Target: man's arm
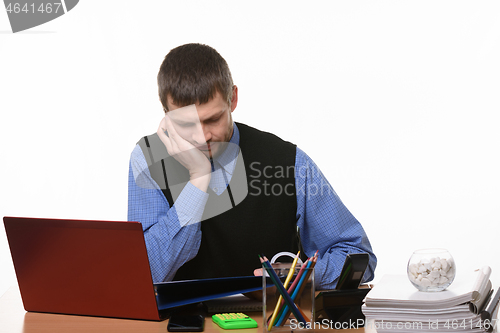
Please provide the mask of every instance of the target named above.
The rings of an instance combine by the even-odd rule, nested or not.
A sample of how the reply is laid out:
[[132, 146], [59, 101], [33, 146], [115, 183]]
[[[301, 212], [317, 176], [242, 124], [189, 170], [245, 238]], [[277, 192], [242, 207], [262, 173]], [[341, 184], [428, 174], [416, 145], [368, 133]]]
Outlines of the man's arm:
[[308, 256], [312, 256], [316, 250], [319, 250], [319, 259], [315, 267], [315, 276], [318, 288], [323, 289], [333, 289], [336, 285], [347, 253], [354, 253], [367, 252], [370, 257], [369, 265], [364, 275], [363, 282], [373, 280], [376, 263], [376, 259], [367, 236], [362, 226], [344, 205], [315, 163], [301, 150], [297, 148], [295, 167], [296, 167], [297, 216], [301, 215], [297, 223], [299, 227], [301, 241], [305, 252]]
[[201, 242], [200, 220], [209, 194], [200, 190], [189, 182], [187, 184], [171, 208], [163, 193], [151, 176], [141, 148], [137, 145], [131, 155], [129, 169], [128, 220], [141, 222], [143, 228], [153, 281], [158, 282], [172, 280], [176, 272], [183, 264], [196, 256]]

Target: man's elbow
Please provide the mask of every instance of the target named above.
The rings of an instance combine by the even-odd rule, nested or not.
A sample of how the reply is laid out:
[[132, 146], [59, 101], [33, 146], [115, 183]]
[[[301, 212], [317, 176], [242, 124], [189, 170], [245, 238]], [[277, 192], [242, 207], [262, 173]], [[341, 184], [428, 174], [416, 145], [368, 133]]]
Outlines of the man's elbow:
[[377, 260], [376, 256], [372, 253], [370, 253], [369, 256], [369, 262], [366, 270], [363, 277], [362, 282], [365, 283], [373, 280], [374, 278], [375, 269], [377, 264]]

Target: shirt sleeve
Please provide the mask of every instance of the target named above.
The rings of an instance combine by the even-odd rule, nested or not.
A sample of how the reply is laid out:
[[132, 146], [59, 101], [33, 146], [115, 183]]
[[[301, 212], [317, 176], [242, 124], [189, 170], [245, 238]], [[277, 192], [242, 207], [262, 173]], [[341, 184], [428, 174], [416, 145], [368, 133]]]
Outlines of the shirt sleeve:
[[176, 272], [183, 264], [196, 256], [201, 242], [201, 234], [200, 223], [204, 208], [209, 195], [188, 182], [171, 208], [163, 193], [151, 176], [145, 158], [139, 145], [137, 145], [131, 155], [129, 167], [128, 194], [128, 221], [137, 221], [142, 224], [152, 277], [154, 283], [172, 280]]
[[296, 167], [297, 214], [299, 231], [303, 248], [307, 256], [311, 256], [319, 249], [318, 260], [315, 267], [315, 277], [318, 289], [333, 289], [336, 285], [347, 254], [352, 253], [368, 253], [370, 258], [369, 264], [363, 278], [363, 282], [369, 281], [373, 279], [377, 260], [374, 254], [366, 233], [360, 223], [351, 213], [342, 202], [322, 173], [310, 157], [297, 147], [295, 167]]

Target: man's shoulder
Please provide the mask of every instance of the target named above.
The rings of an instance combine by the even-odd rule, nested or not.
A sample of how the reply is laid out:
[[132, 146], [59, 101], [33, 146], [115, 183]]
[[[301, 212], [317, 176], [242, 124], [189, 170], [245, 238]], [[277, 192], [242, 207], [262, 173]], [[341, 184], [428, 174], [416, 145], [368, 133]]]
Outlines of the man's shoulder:
[[289, 145], [295, 147], [296, 145], [288, 141], [284, 140], [278, 136], [272, 133], [265, 131], [260, 130], [251, 126], [242, 123], [236, 122], [235, 123], [237, 126], [240, 133], [240, 136], [245, 138], [250, 137], [253, 142], [258, 141], [258, 143], [273, 143]]
[[294, 150], [293, 151], [295, 155], [295, 160], [296, 166], [305, 167], [313, 166], [316, 167], [315, 163], [308, 154], [293, 143], [287, 141], [272, 133], [260, 130], [251, 126], [242, 123], [236, 122], [234, 123], [238, 126], [238, 130], [241, 131], [250, 133], [257, 134], [256, 136], [260, 142], [253, 141], [255, 147], [261, 148], [268, 147], [265, 143], [269, 140], [276, 140], [276, 142], [279, 142], [291, 149], [290, 151]]
[[151, 147], [151, 145], [158, 144], [156, 143], [161, 142], [157, 133], [156, 132], [149, 135], [146, 135], [142, 137], [137, 141], [137, 145], [141, 146], [142, 147]]

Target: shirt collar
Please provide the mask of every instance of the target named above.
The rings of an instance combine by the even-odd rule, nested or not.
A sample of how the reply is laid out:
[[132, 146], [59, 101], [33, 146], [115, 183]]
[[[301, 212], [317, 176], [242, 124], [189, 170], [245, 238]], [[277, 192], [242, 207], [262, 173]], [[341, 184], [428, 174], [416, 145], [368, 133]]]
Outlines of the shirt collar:
[[233, 133], [228, 145], [224, 151], [215, 159], [222, 167], [226, 172], [232, 175], [234, 170], [239, 152], [239, 145], [240, 137], [238, 128], [233, 121]]

